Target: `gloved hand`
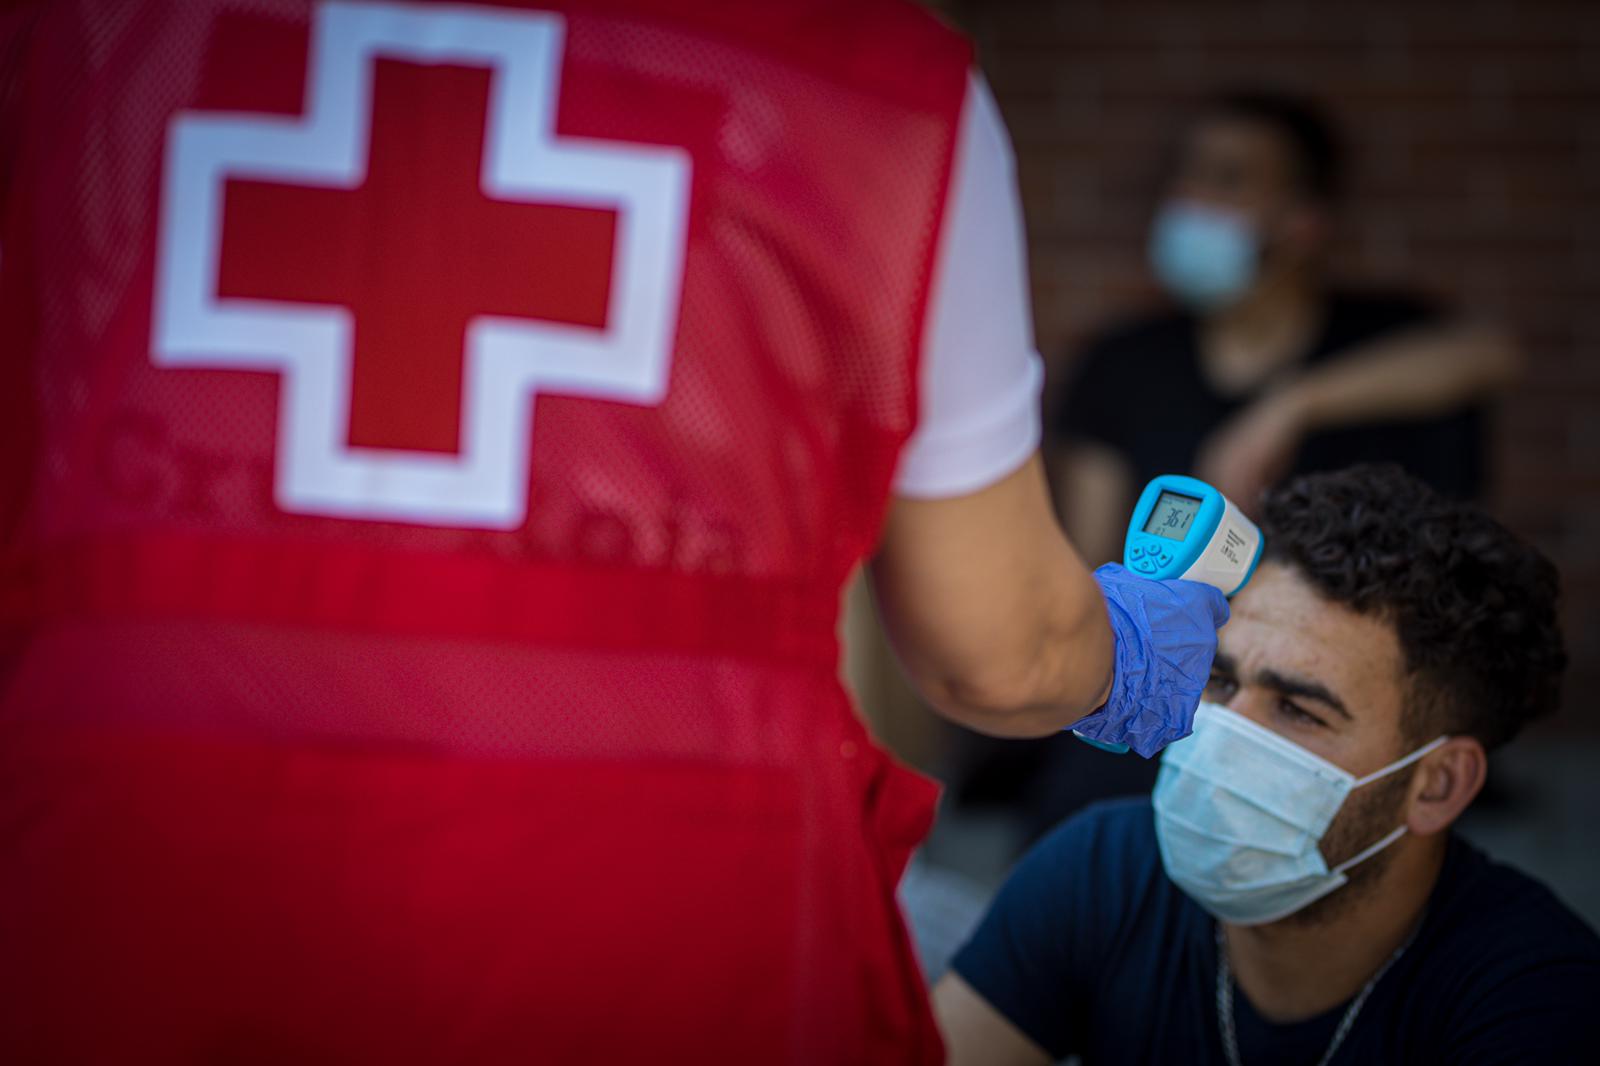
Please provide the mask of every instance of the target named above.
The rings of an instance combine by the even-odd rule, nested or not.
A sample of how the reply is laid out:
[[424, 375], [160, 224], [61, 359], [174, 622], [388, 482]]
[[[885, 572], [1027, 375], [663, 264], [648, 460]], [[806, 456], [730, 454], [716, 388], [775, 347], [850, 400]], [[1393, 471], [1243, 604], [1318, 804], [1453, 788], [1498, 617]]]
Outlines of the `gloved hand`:
[[1104, 565], [1093, 573], [1106, 601], [1115, 639], [1114, 678], [1106, 705], [1072, 725], [1072, 731], [1099, 742], [1125, 745], [1147, 758], [1190, 733], [1195, 712], [1208, 679], [1217, 644], [1216, 631], [1227, 621], [1230, 611], [1226, 596], [1208, 584], [1179, 580], [1160, 581], [1141, 577], [1114, 563]]

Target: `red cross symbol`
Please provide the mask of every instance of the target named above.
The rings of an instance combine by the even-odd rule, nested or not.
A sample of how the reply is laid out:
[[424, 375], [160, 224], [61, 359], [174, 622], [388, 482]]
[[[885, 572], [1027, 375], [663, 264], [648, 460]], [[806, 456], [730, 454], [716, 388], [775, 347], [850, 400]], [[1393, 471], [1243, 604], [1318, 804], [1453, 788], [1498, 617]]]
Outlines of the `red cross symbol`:
[[616, 212], [610, 210], [502, 201], [484, 195], [479, 183], [490, 76], [488, 69], [421, 65], [380, 60], [375, 65], [370, 145], [366, 181], [353, 191], [234, 179], [226, 185], [218, 295], [344, 306], [353, 313], [354, 344], [348, 437], [350, 446], [458, 453], [466, 327], [479, 314], [551, 320], [598, 328], [605, 326]]
[[548, 13], [336, 2], [320, 5], [315, 16], [305, 115], [298, 121], [229, 114], [179, 114], [171, 123], [165, 165], [152, 346], [157, 365], [276, 370], [283, 375], [275, 477], [280, 506], [305, 513], [509, 529], [525, 518], [533, 394], [540, 391], [642, 404], [659, 403], [665, 391], [684, 262], [690, 160], [681, 149], [559, 138], [554, 131], [564, 22]]

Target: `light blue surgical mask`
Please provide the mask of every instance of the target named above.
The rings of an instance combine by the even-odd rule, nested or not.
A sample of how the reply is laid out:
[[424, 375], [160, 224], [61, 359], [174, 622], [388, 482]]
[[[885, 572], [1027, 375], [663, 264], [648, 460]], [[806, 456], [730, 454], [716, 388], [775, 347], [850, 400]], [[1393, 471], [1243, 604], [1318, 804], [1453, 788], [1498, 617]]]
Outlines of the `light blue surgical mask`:
[[1236, 301], [1248, 291], [1258, 275], [1261, 242], [1251, 222], [1236, 212], [1186, 201], [1172, 201], [1160, 208], [1151, 231], [1148, 253], [1152, 268], [1163, 287], [1183, 303], [1202, 311], [1219, 309]]
[[1203, 702], [1196, 712], [1193, 735], [1166, 748], [1153, 797], [1158, 846], [1169, 879], [1216, 918], [1237, 925], [1265, 924], [1286, 917], [1347, 883], [1347, 871], [1388, 847], [1407, 831], [1403, 824], [1353, 857], [1329, 869], [1318, 844], [1351, 791], [1385, 777], [1422, 758], [1450, 738], [1442, 736], [1372, 774], [1359, 778], [1278, 734], [1222, 706]]

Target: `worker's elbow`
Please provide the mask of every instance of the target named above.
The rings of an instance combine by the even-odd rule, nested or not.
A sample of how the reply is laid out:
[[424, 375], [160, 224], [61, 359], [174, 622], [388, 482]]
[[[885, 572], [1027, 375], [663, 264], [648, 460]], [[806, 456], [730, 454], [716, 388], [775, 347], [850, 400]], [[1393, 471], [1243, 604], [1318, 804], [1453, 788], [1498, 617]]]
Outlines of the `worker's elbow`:
[[920, 679], [918, 686], [929, 703], [944, 716], [977, 732], [1000, 737], [1029, 738], [1045, 736], [1058, 732], [1082, 713], [1042, 698], [1039, 687], [1025, 668], [975, 670]]

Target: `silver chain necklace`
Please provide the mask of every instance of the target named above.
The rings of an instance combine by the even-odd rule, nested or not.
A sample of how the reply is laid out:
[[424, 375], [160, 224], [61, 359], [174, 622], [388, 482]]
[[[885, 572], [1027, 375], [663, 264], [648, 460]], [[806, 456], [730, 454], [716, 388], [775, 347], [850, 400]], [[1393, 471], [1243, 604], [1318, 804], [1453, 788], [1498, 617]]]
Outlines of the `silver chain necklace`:
[[[1231, 970], [1229, 965], [1223, 931], [1219, 922], [1215, 932], [1218, 960], [1216, 984], [1216, 1005], [1223, 1046], [1229, 1066], [1243, 1066], [1237, 1044]], [[1380, 980], [1412, 943], [1420, 927], [1421, 923], [1369, 980], [1365, 984], [1347, 1008], [1336, 1029], [1329, 1045], [1319, 1060], [1317, 1066], [1328, 1066], [1347, 1036], [1366, 1001]]]

